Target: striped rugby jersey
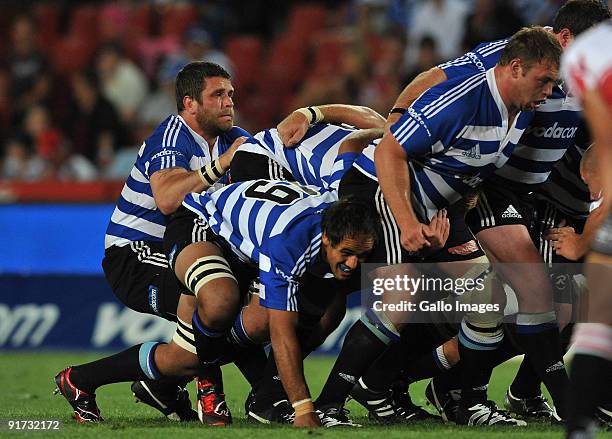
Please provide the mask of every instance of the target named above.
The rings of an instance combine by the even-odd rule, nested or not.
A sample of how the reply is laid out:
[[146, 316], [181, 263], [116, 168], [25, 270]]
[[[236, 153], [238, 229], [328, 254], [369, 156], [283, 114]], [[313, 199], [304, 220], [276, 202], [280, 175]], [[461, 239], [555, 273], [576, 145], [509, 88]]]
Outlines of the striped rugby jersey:
[[[267, 156], [283, 168], [291, 173], [297, 182], [304, 185], [314, 185], [321, 188], [337, 190], [341, 178], [351, 166], [358, 154], [349, 152], [338, 156], [338, 151], [343, 140], [357, 130], [325, 123], [318, 123], [307, 130], [304, 136], [295, 147], [288, 148], [284, 146], [275, 128], [259, 132], [240, 146], [238, 150]], [[282, 174], [278, 169], [270, 173], [277, 173], [280, 180]]]
[[590, 135], [584, 119], [576, 134], [577, 138], [573, 147], [569, 148], [562, 158], [554, 166], [547, 181], [536, 192], [537, 197], [548, 201], [557, 207], [561, 212], [570, 217], [580, 219], [586, 219], [590, 212], [592, 203], [589, 189], [580, 176], [580, 162], [590, 139]]
[[[234, 127], [218, 137], [211, 154], [207, 143], [201, 136], [191, 129], [179, 115], [171, 115], [156, 128], [151, 136], [146, 139], [140, 149], [135, 163], [127, 179], [106, 230], [105, 247], [126, 245], [134, 241], [162, 241], [166, 225], [167, 217], [156, 207], [150, 184], [150, 175], [159, 170], [177, 167], [190, 171], [198, 169], [227, 151], [237, 137], [250, 135], [240, 127]], [[227, 182], [227, 175], [220, 180], [221, 184]]]
[[311, 186], [302, 186], [294, 182], [258, 180], [228, 185], [212, 193], [191, 193], [186, 196], [183, 205], [204, 219], [216, 235], [221, 237], [231, 246], [232, 250], [241, 260], [259, 266], [260, 288], [260, 303], [268, 308], [298, 312], [298, 280], [308, 268], [320, 263], [319, 256], [321, 245], [321, 222], [323, 210], [337, 200], [337, 195], [331, 191], [318, 192], [318, 188]]
[[[500, 96], [495, 79], [494, 70], [490, 69], [484, 73], [449, 80], [431, 88], [420, 96], [400, 119], [391, 128], [391, 133], [407, 153], [410, 172], [413, 207], [422, 220], [430, 220], [436, 211], [457, 202], [463, 195], [477, 187], [506, 162], [532, 116], [532, 112], [520, 112], [509, 127], [507, 109]], [[355, 162], [356, 168], [369, 177], [376, 179], [374, 160], [374, 144], [370, 144]]]
[[[498, 170], [489, 180], [521, 192], [530, 192], [535, 190], [546, 181], [556, 162], [560, 160], [568, 149], [575, 148], [574, 155], [589, 145], [581, 144], [575, 145], [575, 136], [582, 118], [580, 105], [575, 97], [567, 95], [561, 87], [554, 87], [552, 95], [535, 111], [534, 117], [505, 166]], [[509, 38], [481, 44], [473, 50], [454, 60], [439, 65], [449, 79], [484, 71], [494, 66], [498, 61]], [[572, 179], [565, 181], [559, 181], [565, 191], [572, 191]]]

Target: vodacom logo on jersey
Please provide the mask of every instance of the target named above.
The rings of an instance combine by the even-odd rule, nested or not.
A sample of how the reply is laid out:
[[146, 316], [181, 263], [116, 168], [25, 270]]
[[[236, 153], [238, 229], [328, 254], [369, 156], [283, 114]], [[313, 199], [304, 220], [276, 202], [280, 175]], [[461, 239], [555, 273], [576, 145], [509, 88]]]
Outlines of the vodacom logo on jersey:
[[530, 134], [534, 136], [534, 137], [560, 139], [573, 138], [578, 128], [576, 127], [559, 127], [556, 121], [552, 126], [548, 127], [529, 126], [526, 130], [524, 134]]

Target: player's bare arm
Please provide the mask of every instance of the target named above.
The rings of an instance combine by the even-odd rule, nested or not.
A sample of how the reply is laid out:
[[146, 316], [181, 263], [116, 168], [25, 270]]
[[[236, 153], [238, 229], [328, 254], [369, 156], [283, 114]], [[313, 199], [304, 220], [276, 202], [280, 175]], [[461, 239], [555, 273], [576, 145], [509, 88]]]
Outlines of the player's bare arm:
[[192, 192], [201, 192], [205, 190], [229, 169], [231, 161], [236, 150], [247, 138], [243, 136], [236, 139], [230, 148], [216, 160], [212, 162], [209, 170], [206, 166], [202, 169], [193, 171], [188, 171], [182, 168], [173, 168], [160, 170], [156, 172], [151, 176], [150, 181], [152, 191], [155, 202], [159, 209], [166, 215], [173, 213], [181, 204], [186, 194]]
[[309, 107], [295, 110], [278, 124], [277, 128], [280, 138], [285, 146], [293, 146], [302, 139], [309, 126], [314, 123], [323, 122], [338, 124], [344, 123], [361, 129], [372, 128], [382, 128], [385, 123], [385, 118], [375, 111], [367, 107], [341, 104], [331, 104]]
[[409, 251], [416, 251], [431, 245], [427, 239], [424, 232], [430, 233], [427, 225], [420, 223], [413, 209], [410, 197], [410, 178], [406, 153], [390, 132], [387, 132], [375, 150], [375, 163], [380, 187], [397, 223], [400, 230], [402, 246]]
[[362, 129], [351, 134], [341, 143], [338, 153], [339, 155], [348, 152], [361, 153], [364, 148], [367, 147], [370, 142], [381, 137], [384, 132], [382, 128], [372, 128], [368, 129]]
[[[438, 67], [434, 67], [421, 73], [408, 84], [400, 94], [396, 100], [393, 108], [407, 109], [424, 91], [436, 85], [445, 81], [447, 77], [444, 71]], [[387, 118], [387, 127], [398, 121], [402, 114], [401, 112], [391, 112]]]
[[309, 427], [320, 426], [320, 422], [313, 409], [309, 391], [304, 376], [302, 354], [296, 333], [296, 328], [298, 317], [298, 312], [268, 309], [271, 341], [281, 381], [286, 393], [296, 412], [294, 426], [300, 426]]

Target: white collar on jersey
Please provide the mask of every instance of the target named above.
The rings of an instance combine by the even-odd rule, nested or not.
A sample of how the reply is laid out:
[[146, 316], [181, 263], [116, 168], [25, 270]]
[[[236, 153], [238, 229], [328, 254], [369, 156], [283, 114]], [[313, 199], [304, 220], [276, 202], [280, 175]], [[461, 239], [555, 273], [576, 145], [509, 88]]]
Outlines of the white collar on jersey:
[[[496, 103], [499, 110], [502, 116], [502, 126], [506, 131], [508, 128], [508, 111], [506, 106], [499, 92], [495, 77], [494, 67], [486, 71], [486, 79], [493, 98]], [[518, 119], [518, 114], [515, 120]]]
[[196, 141], [201, 147], [205, 154], [207, 161], [212, 161], [213, 159], [218, 157], [218, 136], [216, 141], [212, 149], [212, 158], [210, 155], [210, 148], [208, 142], [200, 135], [192, 129], [189, 126], [179, 114], [178, 117], [181, 121], [188, 129], [191, 134]]

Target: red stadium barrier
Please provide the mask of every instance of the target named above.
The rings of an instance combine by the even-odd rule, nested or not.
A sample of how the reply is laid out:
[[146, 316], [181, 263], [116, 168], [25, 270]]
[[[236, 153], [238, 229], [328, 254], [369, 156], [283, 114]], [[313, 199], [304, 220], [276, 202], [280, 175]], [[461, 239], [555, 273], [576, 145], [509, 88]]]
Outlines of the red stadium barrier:
[[95, 202], [106, 203], [110, 202], [114, 203], [118, 198], [124, 183], [123, 181], [74, 182], [60, 182], [56, 181], [34, 182], [6, 182], [0, 182], [0, 202], [6, 203], [23, 202], [59, 202], [76, 203], [85, 202], [90, 203]]

